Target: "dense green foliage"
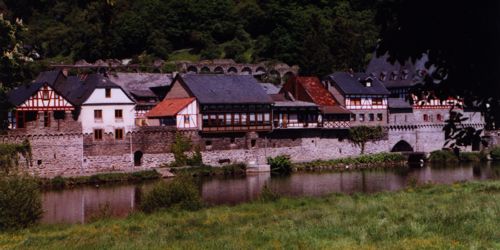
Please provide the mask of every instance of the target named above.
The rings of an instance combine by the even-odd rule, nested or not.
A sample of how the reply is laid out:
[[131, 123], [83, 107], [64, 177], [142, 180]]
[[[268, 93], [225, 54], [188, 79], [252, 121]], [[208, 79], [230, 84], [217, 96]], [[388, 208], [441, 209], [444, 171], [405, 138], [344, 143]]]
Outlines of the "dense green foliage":
[[178, 168], [172, 168], [171, 171], [172, 173], [179, 174], [194, 176], [246, 176], [246, 163], [234, 163], [232, 164], [226, 164], [220, 167], [215, 167], [208, 165], [202, 165], [194, 167]]
[[186, 177], [180, 176], [168, 182], [163, 181], [156, 184], [150, 191], [146, 192], [142, 201], [141, 202], [141, 208], [143, 211], [148, 213], [162, 209], [171, 208], [177, 208], [191, 210], [195, 210], [202, 207], [202, 202], [197, 187], [191, 179]]
[[26, 160], [27, 165], [31, 160], [31, 147], [29, 141], [25, 140], [20, 144], [14, 144], [4, 143], [0, 144], [0, 172], [5, 172], [7, 173], [14, 168], [17, 168], [19, 161], [19, 155], [22, 155]]
[[389, 192], [374, 194], [332, 195], [320, 198], [282, 198], [274, 202], [259, 202], [230, 206], [213, 207], [194, 212], [184, 211], [173, 212], [169, 211], [148, 215], [137, 213], [125, 219], [104, 220], [89, 224], [62, 226], [44, 225], [33, 229], [0, 235], [0, 249], [60, 249], [69, 247], [80, 249], [272, 249], [465, 249], [498, 249], [500, 214], [500, 181], [491, 181], [412, 188], [398, 192]]
[[500, 147], [494, 147], [490, 152], [490, 154], [492, 159], [497, 161], [500, 160]]
[[431, 152], [431, 153], [429, 157], [429, 161], [435, 163], [450, 163], [457, 162], [460, 160], [459, 159], [452, 151], [446, 150], [438, 150]]
[[276, 201], [281, 198], [281, 195], [279, 194], [275, 191], [270, 188], [269, 185], [265, 184], [262, 189], [259, 196], [259, 200], [263, 202], [267, 202]]
[[486, 152], [480, 151], [482, 152], [460, 152], [459, 160], [462, 162], [478, 162], [487, 160], [487, 156]]
[[46, 178], [38, 179], [39, 184], [44, 188], [49, 188], [56, 189], [78, 185], [91, 184], [100, 184], [118, 182], [137, 182], [147, 180], [159, 179], [162, 176], [155, 170], [145, 170], [141, 171], [126, 173], [121, 172], [113, 173], [104, 173], [96, 174], [88, 176], [72, 177], [67, 177], [57, 176], [51, 179]]
[[364, 154], [365, 146], [368, 141], [372, 141], [380, 139], [384, 136], [384, 130], [379, 126], [375, 127], [367, 126], [358, 126], [354, 127], [349, 128], [349, 140], [361, 148], [361, 154]]
[[359, 155], [361, 156], [343, 158], [328, 160], [318, 160], [310, 162], [304, 163], [299, 163], [294, 165], [300, 170], [303, 168], [312, 168], [328, 166], [329, 167], [338, 167], [343, 168], [346, 166], [350, 166], [355, 169], [356, 165], [373, 164], [379, 164], [383, 167], [389, 164], [401, 163], [407, 160], [405, 156], [401, 154], [397, 153], [376, 153], [378, 154]]
[[267, 162], [270, 166], [271, 170], [271, 172], [276, 173], [283, 174], [287, 174], [292, 172], [292, 163], [290, 159], [290, 156], [286, 155], [281, 155], [274, 157], [275, 158], [269, 157], [267, 158]]
[[24, 228], [37, 222], [41, 218], [42, 212], [42, 204], [38, 184], [33, 178], [19, 175], [4, 175], [0, 177], [0, 231], [13, 229]]
[[104, 58], [136, 58], [138, 62], [154, 58], [169, 59], [187, 59], [176, 57], [174, 51], [188, 48], [190, 53], [201, 59], [232, 58], [239, 62], [254, 62], [269, 59], [275, 59], [291, 64], [300, 64], [306, 74], [316, 73], [323, 75], [333, 70], [362, 69], [366, 62], [367, 54], [373, 52], [378, 36], [378, 28], [374, 23], [374, 4], [370, 4], [347, 0], [306, 2], [297, 0], [292, 1], [274, 0], [269, 1], [251, 0], [240, 1], [222, 0], [153, 1], [149, 0], [80, 1], [74, 0], [26, 1], [1, 0], [0, 5], [1, 13], [3, 1], [7, 18], [22, 18], [28, 28], [24, 35], [27, 44], [33, 45], [43, 58], [48, 58], [54, 61], [75, 61], [81, 59], [92, 61]]

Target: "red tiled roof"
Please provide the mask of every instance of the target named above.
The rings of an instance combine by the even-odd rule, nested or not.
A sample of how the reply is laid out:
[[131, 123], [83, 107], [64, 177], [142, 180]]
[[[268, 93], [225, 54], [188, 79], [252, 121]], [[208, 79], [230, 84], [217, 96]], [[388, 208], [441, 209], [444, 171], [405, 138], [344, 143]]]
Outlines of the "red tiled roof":
[[302, 85], [305, 90], [312, 99], [317, 105], [324, 106], [331, 106], [338, 105], [335, 99], [331, 93], [321, 84], [319, 78], [315, 77], [296, 77], [297, 83]]
[[151, 117], [149, 118], [157, 117], [161, 117], [174, 116], [193, 101], [195, 98], [191, 97], [190, 98], [186, 98], [166, 99], [164, 100], [157, 105], [147, 113], [146, 112], [146, 117]]

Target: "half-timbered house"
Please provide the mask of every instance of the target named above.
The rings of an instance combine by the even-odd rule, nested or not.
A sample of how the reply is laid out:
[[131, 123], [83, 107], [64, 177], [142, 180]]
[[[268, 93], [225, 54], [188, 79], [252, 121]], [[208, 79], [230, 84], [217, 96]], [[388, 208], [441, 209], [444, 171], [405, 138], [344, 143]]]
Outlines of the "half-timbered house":
[[59, 71], [47, 71], [40, 74], [32, 83], [16, 88], [9, 93], [9, 101], [13, 106], [13, 110], [10, 114], [10, 129], [25, 133], [34, 133], [38, 134], [58, 132], [71, 131], [82, 127], [73, 119], [74, 115], [75, 105], [74, 101], [66, 96], [62, 87], [67, 78]]
[[198, 118], [199, 115], [198, 106], [196, 99], [192, 97], [182, 98], [165, 99], [148, 112], [146, 115], [150, 120], [156, 120], [158, 121], [149, 123], [164, 126], [172, 126], [178, 129], [194, 129], [196, 130], [200, 128]]
[[89, 74], [91, 75], [75, 76], [68, 78], [67, 86], [70, 90], [68, 91], [75, 101], [80, 107], [80, 111], [79, 120], [82, 124], [82, 129], [84, 133], [94, 133], [94, 140], [101, 140], [104, 133], [113, 133], [116, 139], [120, 140], [124, 138], [125, 133], [129, 132], [135, 128], [135, 104], [132, 98], [119, 86], [106, 77], [100, 74]]
[[[272, 118], [271, 108], [273, 101], [259, 84], [256, 79], [248, 75], [220, 75], [186, 74], [184, 75], [178, 75], [174, 80], [170, 90], [162, 103], [172, 103], [172, 107], [164, 109], [169, 115], [176, 114], [176, 118], [182, 119], [188, 116], [178, 116], [180, 111], [177, 107], [183, 105], [176, 105], [182, 101], [174, 99], [180, 99], [195, 98], [194, 102], [197, 106], [196, 112], [197, 118], [197, 124], [200, 130], [205, 133], [239, 132], [262, 131], [268, 131], [272, 130], [271, 122]], [[180, 119], [176, 124], [183, 123]], [[189, 117], [192, 117], [190, 112]]]
[[342, 105], [352, 112], [350, 120], [352, 125], [386, 125], [388, 118], [388, 97], [390, 93], [378, 80], [364, 73], [337, 72], [325, 77], [324, 82], [328, 89]]
[[[303, 102], [297, 105], [303, 105], [300, 108], [294, 107], [293, 114], [299, 124], [307, 124], [308, 127], [316, 123], [317, 127], [328, 128], [348, 128], [350, 125], [349, 121], [351, 113], [348, 110], [341, 106], [331, 93], [323, 86], [317, 77], [291, 77], [284, 85], [280, 91], [285, 97], [293, 98], [294, 101], [300, 101]], [[290, 118], [290, 107], [287, 109], [281, 109], [279, 104], [275, 116]], [[312, 103], [316, 105], [315, 108], [307, 103]], [[315, 113], [315, 109], [320, 112]]]

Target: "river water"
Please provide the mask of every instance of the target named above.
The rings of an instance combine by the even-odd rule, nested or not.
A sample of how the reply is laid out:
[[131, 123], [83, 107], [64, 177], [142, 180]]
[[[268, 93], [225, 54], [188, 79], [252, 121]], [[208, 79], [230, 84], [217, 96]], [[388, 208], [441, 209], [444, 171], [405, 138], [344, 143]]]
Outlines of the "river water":
[[[480, 163], [450, 167], [436, 166], [427, 166], [423, 167], [339, 172], [303, 172], [284, 177], [273, 177], [268, 173], [250, 175], [238, 178], [208, 178], [200, 181], [199, 187], [202, 198], [207, 204], [214, 205], [226, 204], [232, 205], [253, 200], [257, 198], [266, 183], [272, 190], [286, 196], [320, 196], [332, 193], [370, 193], [384, 191], [395, 191], [406, 187], [410, 182], [425, 183], [441, 183], [448, 184], [460, 181], [495, 179], [500, 179], [500, 164]], [[141, 190], [155, 184], [150, 183], [95, 186], [85, 186], [57, 191], [46, 191], [42, 195], [44, 214], [41, 223], [86, 223], [99, 217], [106, 216], [124, 217], [137, 208], [139, 202]]]

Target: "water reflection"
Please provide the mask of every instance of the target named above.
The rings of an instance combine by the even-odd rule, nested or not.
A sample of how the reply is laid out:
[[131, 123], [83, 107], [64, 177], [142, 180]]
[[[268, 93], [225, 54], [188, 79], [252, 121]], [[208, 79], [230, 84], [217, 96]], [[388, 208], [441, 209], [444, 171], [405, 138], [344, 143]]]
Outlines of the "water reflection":
[[[335, 192], [349, 194], [358, 192], [369, 193], [384, 191], [394, 191], [404, 188], [409, 182], [426, 183], [442, 183], [449, 184], [459, 181], [493, 179], [500, 178], [500, 167], [487, 164], [478, 164], [474, 165], [463, 165], [452, 167], [429, 166], [420, 168], [406, 168], [383, 170], [371, 170], [334, 173], [298, 173], [283, 177], [272, 177], [268, 174], [255, 174], [242, 178], [234, 178], [222, 179], [214, 178], [200, 180], [200, 191], [204, 201], [210, 205], [225, 204], [235, 204], [256, 199], [266, 183], [274, 190], [284, 195], [291, 196], [320, 196]], [[92, 187], [88, 186], [60, 191], [51, 191], [43, 193], [43, 207], [45, 211], [42, 223], [86, 223], [105, 209], [106, 214], [118, 217], [125, 216], [135, 209], [140, 199], [141, 190], [150, 187], [152, 183], [147, 184]]]

